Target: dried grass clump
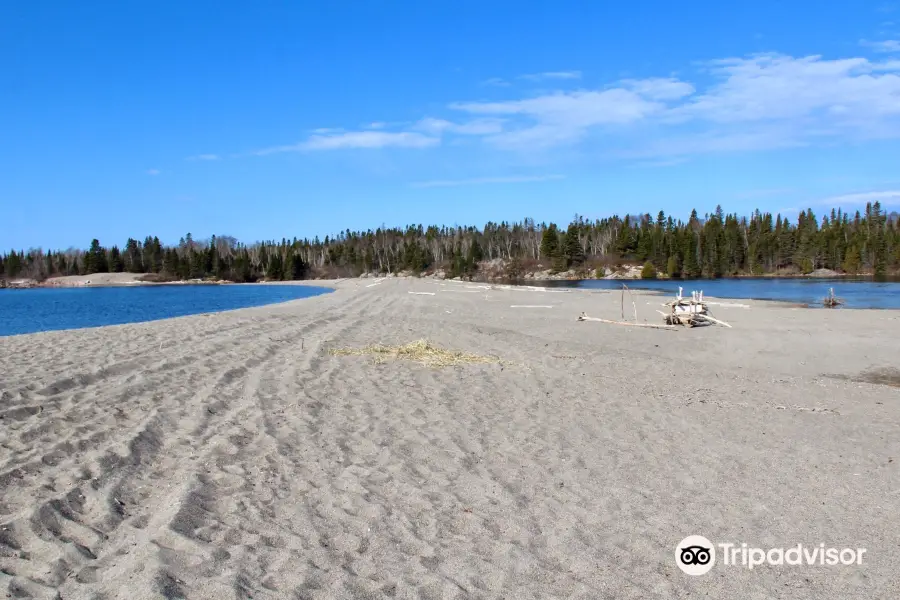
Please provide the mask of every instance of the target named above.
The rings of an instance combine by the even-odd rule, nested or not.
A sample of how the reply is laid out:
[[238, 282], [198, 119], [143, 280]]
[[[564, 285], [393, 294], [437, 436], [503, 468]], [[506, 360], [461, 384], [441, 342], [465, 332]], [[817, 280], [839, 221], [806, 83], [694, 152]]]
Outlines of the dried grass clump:
[[858, 375], [855, 381], [881, 385], [885, 385], [893, 387], [900, 387], [900, 370], [889, 367], [871, 369]]
[[361, 348], [350, 348], [330, 349], [329, 353], [334, 356], [357, 356], [372, 355], [375, 363], [379, 364], [391, 359], [402, 359], [414, 361], [432, 367], [440, 367], [455, 366], [467, 364], [489, 364], [502, 362], [498, 357], [478, 355], [466, 352], [446, 350], [435, 346], [426, 340], [422, 339], [404, 345], [390, 346], [379, 344], [372, 345]]

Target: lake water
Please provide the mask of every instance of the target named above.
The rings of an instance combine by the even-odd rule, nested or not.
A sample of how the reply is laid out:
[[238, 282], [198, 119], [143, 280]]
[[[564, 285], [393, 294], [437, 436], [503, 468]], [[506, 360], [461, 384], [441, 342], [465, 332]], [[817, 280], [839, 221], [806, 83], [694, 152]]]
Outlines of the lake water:
[[0, 336], [55, 330], [91, 327], [157, 320], [166, 318], [265, 305], [314, 296], [329, 292], [327, 288], [293, 285], [242, 285], [173, 285], [122, 287], [76, 288], [14, 290], [0, 289]]
[[572, 281], [547, 281], [540, 284], [552, 287], [572, 287], [592, 289], [622, 289], [623, 282], [633, 289], [646, 289], [658, 291], [674, 296], [679, 286], [684, 288], [683, 294], [688, 297], [692, 290], [703, 291], [705, 296], [724, 298], [770, 300], [797, 303], [821, 308], [821, 301], [833, 286], [835, 294], [846, 301], [845, 308], [857, 308], [900, 309], [900, 281], [877, 282], [870, 280], [842, 278], [838, 279], [788, 278], [743, 278], [739, 279], [649, 280], [594, 280]]

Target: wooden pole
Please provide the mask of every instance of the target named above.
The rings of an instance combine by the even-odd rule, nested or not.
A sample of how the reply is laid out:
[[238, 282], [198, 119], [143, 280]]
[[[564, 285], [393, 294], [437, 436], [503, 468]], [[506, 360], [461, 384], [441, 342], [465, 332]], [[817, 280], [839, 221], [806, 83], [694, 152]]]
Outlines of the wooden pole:
[[712, 317], [707, 314], [698, 314], [694, 317], [707, 320], [717, 324], [719, 324], [729, 328], [733, 328], [730, 324]]
[[638, 327], [660, 329], [675, 330], [679, 327], [672, 325], [645, 324], [639, 323], [634, 323], [623, 321], [617, 321], [599, 318], [589, 317], [583, 313], [579, 316], [578, 321], [591, 321], [617, 325]]

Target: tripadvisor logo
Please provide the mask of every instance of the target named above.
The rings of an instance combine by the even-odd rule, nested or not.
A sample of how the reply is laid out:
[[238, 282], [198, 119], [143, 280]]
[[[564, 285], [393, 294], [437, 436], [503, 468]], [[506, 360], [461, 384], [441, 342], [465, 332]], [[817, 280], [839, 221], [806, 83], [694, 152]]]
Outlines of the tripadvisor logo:
[[844, 565], [861, 565], [866, 548], [826, 548], [824, 544], [809, 546], [797, 544], [788, 548], [775, 548], [767, 549], [752, 547], [745, 543], [724, 543], [714, 544], [703, 536], [692, 535], [682, 540], [676, 547], [675, 557], [677, 566], [686, 574], [694, 576], [702, 575], [710, 571], [717, 561], [717, 551], [722, 564], [726, 566], [741, 566], [751, 570], [760, 565], [778, 566], [819, 565], [829, 566]]
[[715, 564], [715, 547], [708, 539], [702, 536], [695, 535], [691, 535], [681, 541], [676, 548], [676, 563], [682, 571], [689, 575], [702, 575], [708, 572]]

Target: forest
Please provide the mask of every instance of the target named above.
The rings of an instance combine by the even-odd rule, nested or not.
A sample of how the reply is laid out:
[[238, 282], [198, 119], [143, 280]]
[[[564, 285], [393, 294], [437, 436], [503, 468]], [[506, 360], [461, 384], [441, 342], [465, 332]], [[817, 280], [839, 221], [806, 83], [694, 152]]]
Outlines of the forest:
[[897, 213], [885, 213], [878, 202], [852, 214], [833, 209], [820, 217], [810, 209], [799, 213], [795, 221], [758, 210], [748, 217], [724, 213], [721, 206], [700, 218], [695, 209], [687, 221], [676, 220], [660, 211], [655, 218], [648, 214], [587, 220], [577, 215], [565, 228], [527, 218], [517, 222], [486, 223], [483, 228], [410, 225], [406, 227], [344, 232], [321, 239], [282, 239], [245, 244], [227, 235], [200, 241], [187, 234], [175, 245], [165, 245], [155, 236], [128, 239], [123, 246], [104, 246], [95, 238], [87, 249], [50, 250], [12, 250], [0, 256], [0, 279], [30, 278], [39, 281], [56, 276], [114, 272], [144, 273], [153, 280], [219, 279], [240, 282], [357, 276], [364, 273], [398, 273], [421, 274], [443, 270], [447, 277], [479, 278], [488, 276], [488, 268], [499, 265], [502, 278], [516, 281], [526, 272], [547, 269], [557, 273], [572, 270], [575, 276], [590, 277], [625, 264], [644, 265], [643, 275], [689, 278], [784, 274], [804, 274], [823, 268], [851, 274], [870, 274], [879, 278], [900, 270], [900, 225]]

